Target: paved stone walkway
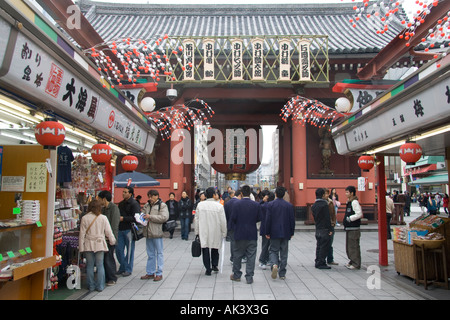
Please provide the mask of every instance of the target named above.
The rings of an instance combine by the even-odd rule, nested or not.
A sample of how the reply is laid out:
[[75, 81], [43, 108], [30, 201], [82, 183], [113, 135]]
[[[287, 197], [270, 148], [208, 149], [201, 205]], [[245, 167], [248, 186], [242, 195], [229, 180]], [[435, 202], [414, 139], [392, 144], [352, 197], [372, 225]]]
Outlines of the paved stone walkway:
[[[450, 299], [450, 291], [432, 288], [426, 292], [422, 286], [416, 286], [411, 279], [396, 275], [392, 242], [388, 242], [388, 256], [389, 266], [381, 268], [378, 264], [378, 232], [362, 232], [361, 241], [362, 268], [358, 270], [349, 270], [344, 266], [348, 262], [345, 251], [345, 232], [336, 232], [333, 246], [335, 259], [340, 264], [327, 271], [314, 268], [315, 248], [316, 244], [314, 232], [299, 228], [290, 242], [286, 280], [272, 279], [270, 269], [262, 270], [257, 266], [255, 270], [254, 283], [250, 285], [245, 283], [245, 278], [240, 282], [233, 282], [229, 279], [232, 269], [229, 259], [229, 242], [226, 243], [225, 255], [223, 271], [206, 277], [201, 257], [196, 259], [191, 256], [191, 241], [180, 240], [180, 233], [176, 231], [173, 239], [164, 238], [164, 265], [163, 280], [159, 282], [141, 280], [140, 277], [145, 274], [147, 255], [145, 249], [145, 240], [141, 240], [136, 243], [134, 270], [130, 277], [119, 277], [116, 285], [108, 287], [102, 292], [89, 293], [84, 289], [74, 292], [70, 299], [96, 300], [241, 300], [405, 300]], [[409, 221], [419, 214], [418, 208]], [[259, 257], [260, 245], [259, 240], [257, 257]], [[368, 272], [372, 268], [378, 272]], [[379, 282], [373, 279], [378, 276]], [[192, 231], [189, 239], [193, 238]]]

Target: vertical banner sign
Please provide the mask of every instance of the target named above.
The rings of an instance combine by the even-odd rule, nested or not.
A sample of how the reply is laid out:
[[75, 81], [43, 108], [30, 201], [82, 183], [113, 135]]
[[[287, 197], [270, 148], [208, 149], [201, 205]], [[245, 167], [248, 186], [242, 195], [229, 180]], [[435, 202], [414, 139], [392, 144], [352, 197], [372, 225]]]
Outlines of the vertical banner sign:
[[279, 43], [279, 57], [280, 69], [279, 80], [286, 81], [286, 80], [290, 80], [290, 41], [287, 39], [282, 39]]
[[299, 57], [299, 69], [300, 81], [311, 81], [310, 66], [310, 41], [306, 40], [301, 40], [303, 41], [299, 41], [298, 45]]
[[366, 191], [365, 189], [366, 181], [365, 177], [358, 177], [358, 191]]
[[213, 80], [215, 79], [214, 68], [214, 40], [210, 39], [205, 39], [203, 42], [204, 65], [204, 80]]
[[194, 80], [194, 53], [195, 43], [192, 39], [188, 39], [183, 41], [184, 53], [184, 68], [185, 66], [184, 75], [184, 80]]
[[264, 40], [259, 38], [255, 38], [252, 42], [253, 60], [253, 65], [252, 80], [264, 80], [263, 75], [263, 48]]
[[243, 80], [243, 67], [242, 63], [243, 53], [243, 41], [239, 39], [235, 39], [231, 41], [232, 49], [232, 80]]

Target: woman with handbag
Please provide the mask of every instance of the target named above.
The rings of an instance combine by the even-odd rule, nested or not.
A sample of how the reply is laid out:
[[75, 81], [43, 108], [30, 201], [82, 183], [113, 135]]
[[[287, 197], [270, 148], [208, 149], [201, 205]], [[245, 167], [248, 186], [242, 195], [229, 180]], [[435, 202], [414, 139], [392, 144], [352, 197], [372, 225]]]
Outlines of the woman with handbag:
[[153, 281], [161, 281], [163, 277], [162, 275], [164, 262], [163, 253], [163, 237], [164, 233], [161, 226], [168, 220], [169, 214], [167, 206], [159, 197], [159, 192], [156, 190], [149, 190], [147, 194], [150, 200], [144, 205], [143, 209], [144, 217], [147, 221], [147, 225], [144, 229], [144, 235], [146, 239], [146, 247], [148, 258], [146, 268], [146, 274], [140, 278], [146, 280], [153, 279]]
[[[80, 228], [79, 241], [79, 248], [80, 252], [83, 252], [86, 258], [86, 271], [89, 291], [96, 290], [100, 292], [104, 289], [105, 285], [104, 256], [104, 252], [108, 252], [108, 246], [105, 239], [105, 235], [107, 237], [110, 245], [114, 245], [116, 241], [109, 222], [106, 216], [101, 214], [102, 205], [99, 200], [92, 200], [88, 206], [88, 213], [82, 217]], [[97, 268], [97, 280], [94, 280], [94, 264]]]

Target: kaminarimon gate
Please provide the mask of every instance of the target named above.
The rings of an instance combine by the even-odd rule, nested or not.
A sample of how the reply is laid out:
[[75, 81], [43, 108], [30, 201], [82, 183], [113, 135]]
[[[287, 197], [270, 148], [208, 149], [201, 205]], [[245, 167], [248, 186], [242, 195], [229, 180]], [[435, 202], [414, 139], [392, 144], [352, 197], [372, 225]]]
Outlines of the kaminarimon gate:
[[[136, 104], [145, 97], [153, 97], [157, 108], [184, 103], [193, 99], [203, 99], [215, 112], [209, 120], [211, 127], [229, 128], [268, 125], [278, 125], [279, 166], [278, 185], [285, 186], [296, 209], [297, 220], [308, 220], [308, 204], [314, 202], [316, 187], [336, 188], [341, 200], [345, 201], [344, 187], [358, 184], [358, 177], [364, 177], [365, 191], [357, 192], [362, 205], [375, 207], [376, 181], [374, 172], [362, 172], [357, 163], [357, 157], [341, 156], [337, 153], [328, 127], [312, 122], [302, 123], [301, 119], [285, 119], [280, 115], [283, 107], [295, 96], [315, 100], [333, 109], [338, 98], [349, 97], [355, 109], [375, 97], [374, 92], [388, 88], [390, 83], [374, 80], [358, 82], [357, 71], [363, 67], [403, 29], [402, 25], [393, 21], [386, 32], [377, 35], [371, 23], [361, 24], [355, 29], [349, 21], [354, 18], [353, 4], [338, 3], [334, 4], [224, 5], [164, 5], [103, 3], [81, 0], [77, 3], [85, 18], [79, 28], [65, 28], [65, 32], [84, 50], [112, 40], [129, 39], [151, 39], [169, 36], [165, 43], [172, 70], [170, 76], [162, 77], [155, 88], [152, 77], [142, 74], [133, 85], [124, 85], [129, 99]], [[165, 200], [170, 191], [174, 191], [178, 199], [184, 189], [192, 198], [196, 189], [193, 163], [177, 163], [171, 160], [171, 151], [181, 142], [159, 135], [151, 155], [136, 154], [140, 161], [137, 171], [147, 172], [158, 180], [161, 197]], [[39, 0], [41, 4], [58, 20], [65, 21], [72, 15], [66, 11], [71, 1]], [[399, 61], [397, 67], [421, 65], [420, 57], [409, 55]], [[183, 48], [178, 58], [170, 56], [173, 49]], [[376, 213], [368, 211], [367, 220], [376, 220]], [[138, 192], [146, 199], [147, 188]], [[116, 200], [121, 200], [120, 195], [116, 188]], [[119, 165], [117, 173], [122, 171]]]

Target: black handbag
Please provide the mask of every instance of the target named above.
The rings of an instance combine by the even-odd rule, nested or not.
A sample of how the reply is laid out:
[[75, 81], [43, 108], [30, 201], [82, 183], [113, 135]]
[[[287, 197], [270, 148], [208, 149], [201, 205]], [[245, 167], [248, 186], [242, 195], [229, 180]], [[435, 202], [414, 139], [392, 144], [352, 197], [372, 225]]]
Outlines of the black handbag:
[[144, 237], [143, 231], [144, 227], [142, 224], [132, 222], [131, 225], [131, 229], [132, 239], [133, 241], [137, 241]]
[[191, 250], [193, 258], [194, 257], [200, 257], [201, 255], [201, 246], [199, 237], [198, 234], [192, 242]]
[[173, 230], [174, 229], [177, 227], [177, 222], [174, 220], [171, 220], [167, 221], [163, 224], [162, 229], [164, 232]]

